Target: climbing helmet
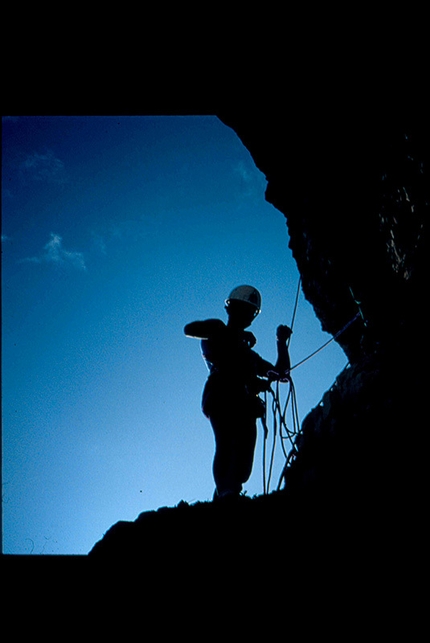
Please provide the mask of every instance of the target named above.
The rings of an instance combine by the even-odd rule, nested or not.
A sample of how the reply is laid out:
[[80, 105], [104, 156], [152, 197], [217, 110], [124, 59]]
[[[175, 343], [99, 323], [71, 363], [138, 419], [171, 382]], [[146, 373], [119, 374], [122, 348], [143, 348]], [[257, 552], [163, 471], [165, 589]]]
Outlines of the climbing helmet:
[[259, 314], [261, 310], [261, 296], [259, 291], [255, 288], [251, 286], [247, 285], [243, 285], [237, 287], [232, 290], [229, 296], [225, 302], [228, 309], [230, 301], [235, 300], [242, 301], [247, 303], [251, 305], [255, 308], [255, 315]]

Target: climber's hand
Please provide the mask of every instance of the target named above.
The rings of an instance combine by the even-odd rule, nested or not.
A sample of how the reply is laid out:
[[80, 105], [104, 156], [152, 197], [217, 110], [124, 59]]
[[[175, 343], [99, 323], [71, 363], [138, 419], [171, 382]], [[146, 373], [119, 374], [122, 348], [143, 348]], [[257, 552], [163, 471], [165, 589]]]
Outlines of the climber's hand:
[[276, 332], [276, 336], [278, 341], [287, 341], [290, 337], [292, 333], [292, 330], [286, 325], [279, 325]]
[[257, 341], [253, 333], [249, 331], [245, 331], [245, 336], [246, 342], [247, 342], [249, 347], [251, 348], [255, 345]]
[[257, 387], [258, 393], [265, 392], [270, 390], [271, 383], [270, 380], [260, 377], [259, 377], [257, 381]]
[[289, 372], [290, 371], [286, 371], [280, 375], [279, 380], [279, 381], [284, 383], [289, 382], [291, 383], [291, 378]]
[[280, 373], [276, 371], [271, 370], [267, 372], [268, 381], [270, 382], [274, 381], [287, 382], [291, 382], [291, 377], [290, 379], [289, 371], [287, 371]]

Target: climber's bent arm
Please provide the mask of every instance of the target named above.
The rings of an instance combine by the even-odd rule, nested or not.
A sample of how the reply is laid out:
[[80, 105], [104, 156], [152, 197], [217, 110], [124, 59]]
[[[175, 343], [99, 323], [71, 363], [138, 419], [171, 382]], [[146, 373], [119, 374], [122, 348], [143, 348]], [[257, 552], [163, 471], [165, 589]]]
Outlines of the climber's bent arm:
[[221, 320], [215, 319], [208, 319], [210, 320], [192, 322], [188, 324], [184, 327], [184, 331], [185, 335], [192, 338], [203, 339], [208, 339], [221, 330], [225, 328], [225, 324]]

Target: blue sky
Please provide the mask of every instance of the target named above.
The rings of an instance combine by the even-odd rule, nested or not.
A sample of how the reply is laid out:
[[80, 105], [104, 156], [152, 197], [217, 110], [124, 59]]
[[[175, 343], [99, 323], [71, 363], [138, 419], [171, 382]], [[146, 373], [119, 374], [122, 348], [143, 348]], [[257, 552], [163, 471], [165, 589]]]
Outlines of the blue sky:
[[[200, 399], [207, 373], [197, 341], [184, 337], [183, 326], [190, 321], [212, 317], [225, 319], [224, 300], [234, 286], [249, 282], [262, 292], [262, 313], [251, 327], [258, 341], [255, 348], [266, 360], [276, 360], [275, 335], [277, 324], [290, 322], [299, 274], [289, 248], [285, 217], [263, 199], [267, 182], [234, 132], [213, 116], [77, 117], [3, 117], [2, 218], [2, 305], [3, 545], [5, 554], [85, 554], [117, 520], [134, 520], [143, 510], [211, 499], [214, 487], [211, 470], [214, 446], [210, 424], [200, 411]], [[343, 351], [334, 343], [293, 373], [302, 420], [347, 363]], [[298, 362], [330, 337], [323, 332], [310, 306], [301, 295], [291, 347], [292, 363]], [[249, 496], [262, 492], [261, 430], [252, 476], [245, 487]], [[276, 482], [282, 467], [282, 457], [276, 457], [274, 478]]]

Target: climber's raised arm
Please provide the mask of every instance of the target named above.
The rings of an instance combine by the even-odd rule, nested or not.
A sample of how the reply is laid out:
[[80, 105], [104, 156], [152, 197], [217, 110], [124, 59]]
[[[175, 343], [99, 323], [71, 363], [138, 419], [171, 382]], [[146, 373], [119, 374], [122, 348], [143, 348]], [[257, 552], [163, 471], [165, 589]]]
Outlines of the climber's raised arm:
[[288, 349], [287, 342], [293, 331], [287, 325], [280, 325], [277, 329], [277, 361], [273, 369], [268, 372], [269, 379], [288, 379], [288, 374], [291, 367], [290, 359]]

